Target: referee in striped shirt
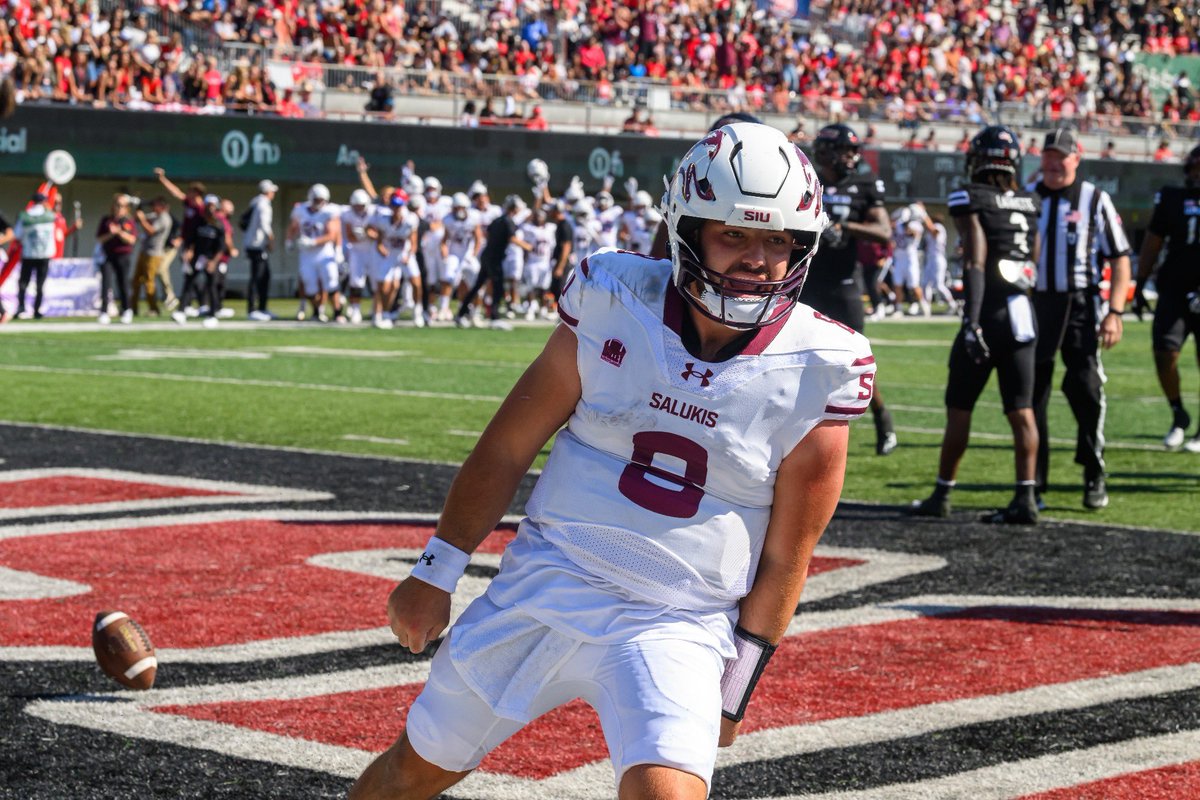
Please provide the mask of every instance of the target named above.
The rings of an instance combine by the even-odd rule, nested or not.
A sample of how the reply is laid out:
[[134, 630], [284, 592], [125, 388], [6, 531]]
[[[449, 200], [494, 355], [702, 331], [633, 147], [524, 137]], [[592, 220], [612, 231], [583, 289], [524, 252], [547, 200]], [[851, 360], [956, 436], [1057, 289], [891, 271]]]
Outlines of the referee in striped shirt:
[[[1037, 282], [1033, 297], [1038, 330], [1033, 397], [1040, 441], [1037, 464], [1038, 500], [1048, 485], [1049, 447], [1047, 412], [1056, 356], [1060, 351], [1065, 368], [1062, 388], [1078, 424], [1075, 461], [1084, 468], [1083, 506], [1094, 510], [1108, 505], [1104, 458], [1105, 378], [1098, 349], [1109, 349], [1119, 342], [1123, 331], [1122, 318], [1130, 280], [1130, 245], [1119, 217], [1108, 194], [1091, 183], [1076, 176], [1081, 156], [1075, 131], [1062, 127], [1047, 134], [1043, 147], [1040, 181], [1030, 187], [1040, 197], [1039, 231], [1042, 243]], [[1101, 258], [1111, 267], [1111, 303], [1105, 311], [1100, 294]]]

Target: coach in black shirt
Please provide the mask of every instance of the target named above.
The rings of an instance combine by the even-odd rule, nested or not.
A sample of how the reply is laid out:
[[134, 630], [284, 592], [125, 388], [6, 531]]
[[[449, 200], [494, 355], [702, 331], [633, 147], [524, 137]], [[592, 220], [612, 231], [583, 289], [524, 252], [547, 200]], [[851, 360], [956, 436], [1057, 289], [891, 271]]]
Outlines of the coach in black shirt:
[[[1042, 150], [1042, 180], [1031, 187], [1040, 198], [1039, 232], [1042, 244], [1033, 299], [1038, 328], [1034, 392], [1035, 412], [1039, 430], [1038, 477], [1039, 501], [1048, 484], [1049, 440], [1047, 429], [1047, 411], [1056, 355], [1061, 352], [1065, 370], [1062, 387], [1078, 426], [1075, 461], [1084, 468], [1084, 507], [1101, 508], [1109, 504], [1105, 478], [1103, 423], [1105, 416], [1104, 375], [1098, 348], [1110, 349], [1122, 338], [1122, 318], [1130, 280], [1130, 247], [1119, 217], [1108, 194], [1077, 175], [1080, 153], [1075, 131], [1061, 127], [1046, 136]], [[1110, 307], [1103, 313], [1100, 292], [1101, 258], [1111, 266]]]
[[503, 213], [487, 226], [485, 244], [479, 256], [480, 272], [475, 283], [462, 301], [455, 320], [459, 327], [471, 327], [470, 307], [472, 303], [487, 283], [491, 285], [491, 298], [490, 311], [491, 327], [500, 330], [511, 330], [512, 326], [499, 318], [499, 306], [504, 297], [504, 283], [503, 266], [504, 252], [509, 245], [513, 245], [527, 252], [533, 248], [530, 244], [522, 240], [518, 233], [519, 223], [528, 213], [527, 206], [518, 195], [510, 195], [504, 200]]

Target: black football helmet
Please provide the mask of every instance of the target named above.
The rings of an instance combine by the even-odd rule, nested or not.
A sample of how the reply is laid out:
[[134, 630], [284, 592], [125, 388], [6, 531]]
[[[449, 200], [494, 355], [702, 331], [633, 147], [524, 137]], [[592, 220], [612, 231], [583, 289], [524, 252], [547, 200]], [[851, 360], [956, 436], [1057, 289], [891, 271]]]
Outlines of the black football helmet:
[[966, 175], [974, 181], [981, 173], [991, 171], [1002, 172], [1014, 175], [1019, 181], [1021, 169], [1021, 155], [1020, 140], [1013, 130], [1003, 124], [984, 127], [971, 141], [966, 155]]
[[1189, 186], [1200, 184], [1200, 145], [1196, 145], [1188, 154], [1183, 163], [1183, 169], [1186, 181]]
[[818, 133], [813, 142], [813, 157], [817, 165], [832, 172], [840, 179], [856, 172], [861, 159], [860, 149], [861, 141], [856, 132], [847, 125], [838, 123], [823, 127]]

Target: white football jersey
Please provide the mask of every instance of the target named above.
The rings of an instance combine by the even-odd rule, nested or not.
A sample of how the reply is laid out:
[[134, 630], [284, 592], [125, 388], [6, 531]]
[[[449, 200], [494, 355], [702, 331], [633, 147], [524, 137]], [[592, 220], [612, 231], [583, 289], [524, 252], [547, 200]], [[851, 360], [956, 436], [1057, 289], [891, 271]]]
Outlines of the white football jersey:
[[619, 246], [618, 236], [620, 231], [621, 218], [625, 212], [621, 207], [615, 205], [605, 210], [598, 211], [596, 216], [600, 226], [600, 230], [598, 238], [598, 247], [615, 248]]
[[549, 268], [556, 240], [556, 225], [552, 222], [546, 222], [541, 225], [536, 225], [531, 221], [527, 221], [519, 229], [522, 239], [530, 244], [533, 248], [525, 256], [525, 264], [532, 269], [539, 269]]
[[601, 229], [600, 224], [595, 218], [589, 218], [585, 220], [575, 219], [573, 225], [572, 247], [569, 258], [571, 265], [576, 268], [584, 258], [600, 249], [599, 238]]
[[[599, 640], [616, 630], [637, 629], [654, 614], [698, 620], [728, 646], [728, 618], [752, 585], [771, 512], [777, 471], [781, 462], [821, 420], [853, 420], [868, 409], [876, 367], [866, 338], [799, 303], [783, 321], [757, 332], [741, 353], [721, 362], [704, 362], [688, 352], [680, 336], [687, 305], [671, 282], [671, 263], [606, 249], [586, 259], [563, 287], [559, 315], [577, 336], [582, 396], [565, 429], [558, 433], [547, 463], [529, 501], [524, 522], [488, 594], [503, 606], [515, 604], [553, 628], [567, 628]], [[607, 587], [609, 604], [593, 599], [589, 587]]]
[[932, 224], [934, 229], [932, 233], [926, 232], [924, 236], [924, 247], [927, 261], [942, 265], [946, 264], [947, 230], [943, 224], [936, 222]]
[[634, 210], [624, 211], [621, 218], [626, 231], [627, 240], [624, 245], [630, 251], [645, 254], [650, 252], [657, 223], [652, 223], [645, 212]]
[[476, 240], [475, 235], [477, 228], [477, 216], [468, 212], [466, 219], [459, 219], [452, 212], [443, 218], [444, 234], [449, 254], [461, 257], [472, 251]]
[[[315, 211], [306, 203], [299, 203], [294, 206], [290, 218], [298, 223], [299, 236], [310, 239], [315, 239], [327, 234], [330, 222], [340, 216], [341, 207], [330, 203], [325, 204]], [[334, 258], [336, 249], [332, 242], [326, 242], [318, 247], [306, 248], [301, 248], [301, 255], [307, 257]]]
[[918, 209], [908, 206], [899, 210], [893, 214], [893, 239], [895, 247], [893, 257], [902, 259], [905, 263], [914, 265], [918, 263], [923, 227], [923, 215]]
[[[366, 230], [373, 220], [377, 213], [377, 207], [372, 205], [365, 206], [362, 215], [355, 211], [353, 206], [348, 205], [343, 207], [341, 218], [343, 229], [343, 239], [347, 249], [362, 253], [368, 253], [374, 249], [376, 243], [366, 238]], [[352, 231], [359, 241], [351, 243], [349, 235]]]
[[400, 219], [394, 219], [392, 211], [380, 208], [372, 222], [372, 226], [379, 230], [382, 244], [388, 251], [386, 258], [390, 263], [403, 265], [413, 255], [411, 251], [412, 235], [420, 223], [419, 217], [407, 208], [402, 208]]
[[486, 230], [487, 226], [498, 217], [502, 215], [503, 210], [499, 205], [493, 204], [489, 204], [483, 209], [472, 206], [472, 212], [478, 216], [478, 224]]

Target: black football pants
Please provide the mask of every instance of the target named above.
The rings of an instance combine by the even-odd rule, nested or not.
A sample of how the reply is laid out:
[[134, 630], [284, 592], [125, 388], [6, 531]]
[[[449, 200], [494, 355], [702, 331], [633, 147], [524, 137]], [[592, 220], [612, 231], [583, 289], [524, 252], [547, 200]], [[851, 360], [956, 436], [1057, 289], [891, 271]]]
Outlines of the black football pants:
[[1060, 352], [1065, 369], [1061, 388], [1069, 403], [1077, 424], [1075, 462], [1082, 465], [1086, 479], [1104, 474], [1104, 424], [1106, 404], [1103, 388], [1105, 377], [1099, 355], [1098, 318], [1100, 302], [1098, 294], [1087, 289], [1070, 292], [1035, 292], [1033, 297], [1038, 330], [1034, 385], [1034, 406], [1039, 435], [1037, 474], [1039, 491], [1044, 491], [1048, 485], [1049, 439], [1047, 414], [1056, 357]]

